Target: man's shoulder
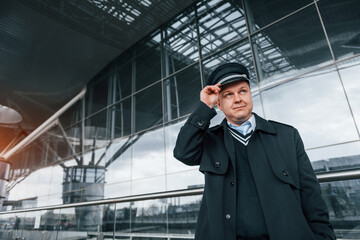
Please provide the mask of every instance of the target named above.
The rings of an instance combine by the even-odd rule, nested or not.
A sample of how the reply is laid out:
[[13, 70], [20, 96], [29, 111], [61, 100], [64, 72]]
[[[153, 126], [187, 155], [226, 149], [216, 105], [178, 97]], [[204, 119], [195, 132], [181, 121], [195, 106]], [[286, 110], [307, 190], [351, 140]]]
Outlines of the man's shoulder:
[[281, 127], [294, 129], [294, 127], [292, 125], [286, 124], [285, 123], [272, 120], [268, 120], [269, 124], [270, 123], [275, 127]]
[[285, 134], [294, 133], [295, 131], [295, 127], [291, 125], [276, 121], [272, 120], [268, 120], [268, 121], [274, 128], [276, 132], [281, 134], [281, 133]]

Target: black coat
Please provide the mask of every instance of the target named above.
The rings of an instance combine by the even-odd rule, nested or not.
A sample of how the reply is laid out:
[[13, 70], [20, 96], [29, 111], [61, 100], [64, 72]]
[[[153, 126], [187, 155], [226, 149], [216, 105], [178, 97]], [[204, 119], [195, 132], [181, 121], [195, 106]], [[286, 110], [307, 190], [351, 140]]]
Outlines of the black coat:
[[[329, 221], [328, 210], [321, 196], [320, 187], [304, 148], [302, 141], [297, 130], [291, 126], [271, 121], [267, 121], [254, 114], [256, 119], [256, 129], [247, 146], [249, 162], [271, 240], [299, 240], [336, 239]], [[199, 240], [236, 240], [236, 188], [235, 155], [234, 144], [227, 128], [225, 119], [220, 125], [209, 128], [211, 118], [217, 113], [201, 102], [198, 107], [191, 115], [180, 131], [174, 151], [174, 156], [182, 162], [188, 165], [200, 165], [200, 170], [205, 176], [205, 186], [202, 204], [199, 213], [195, 236]]]

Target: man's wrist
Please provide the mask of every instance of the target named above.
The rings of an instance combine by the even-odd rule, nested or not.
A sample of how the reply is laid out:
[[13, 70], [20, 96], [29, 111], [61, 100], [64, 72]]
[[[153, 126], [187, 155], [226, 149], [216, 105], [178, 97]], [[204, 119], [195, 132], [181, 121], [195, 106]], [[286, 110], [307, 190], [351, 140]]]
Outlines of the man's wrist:
[[203, 103], [211, 109], [213, 109], [215, 105], [215, 104], [204, 102], [206, 101], [201, 100], [202, 104]]

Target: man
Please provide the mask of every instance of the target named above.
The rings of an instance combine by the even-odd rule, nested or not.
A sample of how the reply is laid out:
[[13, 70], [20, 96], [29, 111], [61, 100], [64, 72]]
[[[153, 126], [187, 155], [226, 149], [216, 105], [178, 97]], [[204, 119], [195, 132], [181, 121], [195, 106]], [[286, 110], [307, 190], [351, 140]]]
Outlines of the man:
[[[182, 162], [188, 165], [200, 165], [200, 170], [205, 176], [205, 188], [196, 228], [195, 239], [204, 240], [238, 240], [242, 239], [253, 240], [300, 240], [335, 239], [335, 235], [329, 222], [328, 213], [325, 203], [322, 199], [320, 187], [304, 149], [302, 141], [297, 130], [290, 126], [272, 121], [268, 121], [251, 112], [253, 107], [249, 81], [249, 73], [245, 66], [238, 63], [227, 63], [216, 68], [209, 77], [207, 86], [200, 93], [200, 102], [198, 106], [181, 129], [174, 150], [174, 156]], [[220, 125], [210, 128], [210, 120], [216, 115], [215, 104], [224, 113], [226, 117]]]

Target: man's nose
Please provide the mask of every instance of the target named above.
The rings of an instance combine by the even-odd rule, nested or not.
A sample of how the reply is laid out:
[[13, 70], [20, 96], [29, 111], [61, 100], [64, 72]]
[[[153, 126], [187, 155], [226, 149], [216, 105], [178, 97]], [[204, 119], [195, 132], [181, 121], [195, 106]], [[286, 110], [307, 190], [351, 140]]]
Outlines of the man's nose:
[[240, 94], [236, 93], [234, 96], [235, 98], [235, 102], [241, 102], [242, 98], [241, 98]]

